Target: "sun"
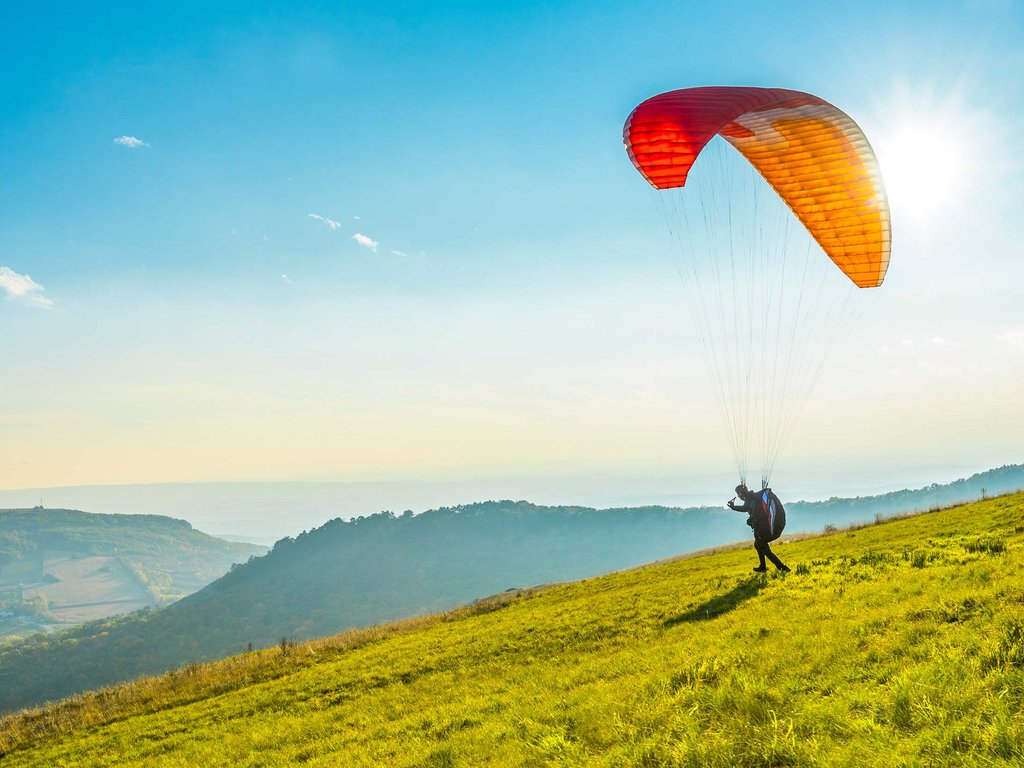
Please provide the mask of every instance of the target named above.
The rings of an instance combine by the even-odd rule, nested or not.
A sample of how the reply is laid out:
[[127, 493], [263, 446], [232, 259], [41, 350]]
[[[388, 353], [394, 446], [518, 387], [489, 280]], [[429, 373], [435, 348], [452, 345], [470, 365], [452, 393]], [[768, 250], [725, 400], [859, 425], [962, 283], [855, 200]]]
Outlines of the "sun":
[[965, 142], [954, 130], [922, 121], [921, 124], [899, 126], [891, 135], [883, 135], [877, 143], [876, 152], [890, 205], [895, 215], [905, 215], [921, 221], [941, 215], [956, 203], [967, 174], [964, 157]]
[[904, 91], [894, 106], [884, 111], [885, 116], [872, 138], [893, 217], [924, 223], [934, 222], [962, 204], [980, 169], [983, 151], [974, 126], [975, 117], [969, 109], [951, 99], [934, 99], [925, 94], [913, 99]]

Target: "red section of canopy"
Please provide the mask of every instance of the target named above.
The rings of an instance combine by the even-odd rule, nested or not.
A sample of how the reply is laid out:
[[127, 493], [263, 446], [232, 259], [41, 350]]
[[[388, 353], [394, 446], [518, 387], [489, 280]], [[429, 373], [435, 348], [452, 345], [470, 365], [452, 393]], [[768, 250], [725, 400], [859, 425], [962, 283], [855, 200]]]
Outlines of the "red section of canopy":
[[718, 133], [739, 137], [745, 129], [737, 124], [730, 125], [737, 118], [751, 112], [811, 105], [829, 105], [826, 101], [807, 93], [785, 89], [768, 88], [711, 86], [691, 88], [664, 93], [646, 100], [631, 113], [624, 127], [623, 140], [630, 158], [641, 174], [656, 188], [665, 189], [684, 186], [689, 171], [704, 146]]

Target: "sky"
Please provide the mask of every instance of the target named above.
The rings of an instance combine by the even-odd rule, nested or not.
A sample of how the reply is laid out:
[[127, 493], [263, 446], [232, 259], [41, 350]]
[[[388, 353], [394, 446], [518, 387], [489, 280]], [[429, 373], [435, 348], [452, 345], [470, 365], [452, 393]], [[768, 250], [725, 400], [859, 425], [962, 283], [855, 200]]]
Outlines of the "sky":
[[877, 151], [893, 209], [893, 253], [887, 281], [815, 389], [776, 471], [776, 483], [805, 488], [808, 496], [888, 488], [1024, 461], [1024, 258], [1024, 137], [1024, 5], [1018, 2], [694, 3], [665, 2], [363, 3], [174, 2], [37, 5], [11, 0], [0, 7], [0, 433], [0, 489], [140, 483], [465, 481], [517, 476], [557, 488], [559, 477], [657, 478], [668, 490], [729, 474], [732, 462], [681, 291], [668, 235], [621, 143], [622, 122], [637, 103], [663, 90], [709, 84], [787, 87], [821, 95], [857, 119]]

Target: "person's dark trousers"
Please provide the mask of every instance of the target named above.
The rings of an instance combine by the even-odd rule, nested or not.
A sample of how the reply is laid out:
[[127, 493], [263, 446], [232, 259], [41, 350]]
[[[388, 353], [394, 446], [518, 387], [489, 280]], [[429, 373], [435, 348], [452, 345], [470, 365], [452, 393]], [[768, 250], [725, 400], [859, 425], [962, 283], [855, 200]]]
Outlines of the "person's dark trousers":
[[781, 570], [787, 568], [784, 564], [770, 548], [770, 539], [764, 536], [755, 533], [755, 548], [759, 557], [759, 569], [766, 569], [765, 561], [766, 557], [776, 568]]

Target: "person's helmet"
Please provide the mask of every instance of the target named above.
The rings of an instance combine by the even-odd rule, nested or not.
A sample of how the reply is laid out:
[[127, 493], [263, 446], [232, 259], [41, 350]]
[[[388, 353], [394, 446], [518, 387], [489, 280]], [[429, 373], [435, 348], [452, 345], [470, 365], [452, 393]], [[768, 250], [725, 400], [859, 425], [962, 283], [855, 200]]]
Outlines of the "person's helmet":
[[735, 487], [735, 494], [741, 497], [745, 497], [749, 492], [748, 488], [742, 483]]

